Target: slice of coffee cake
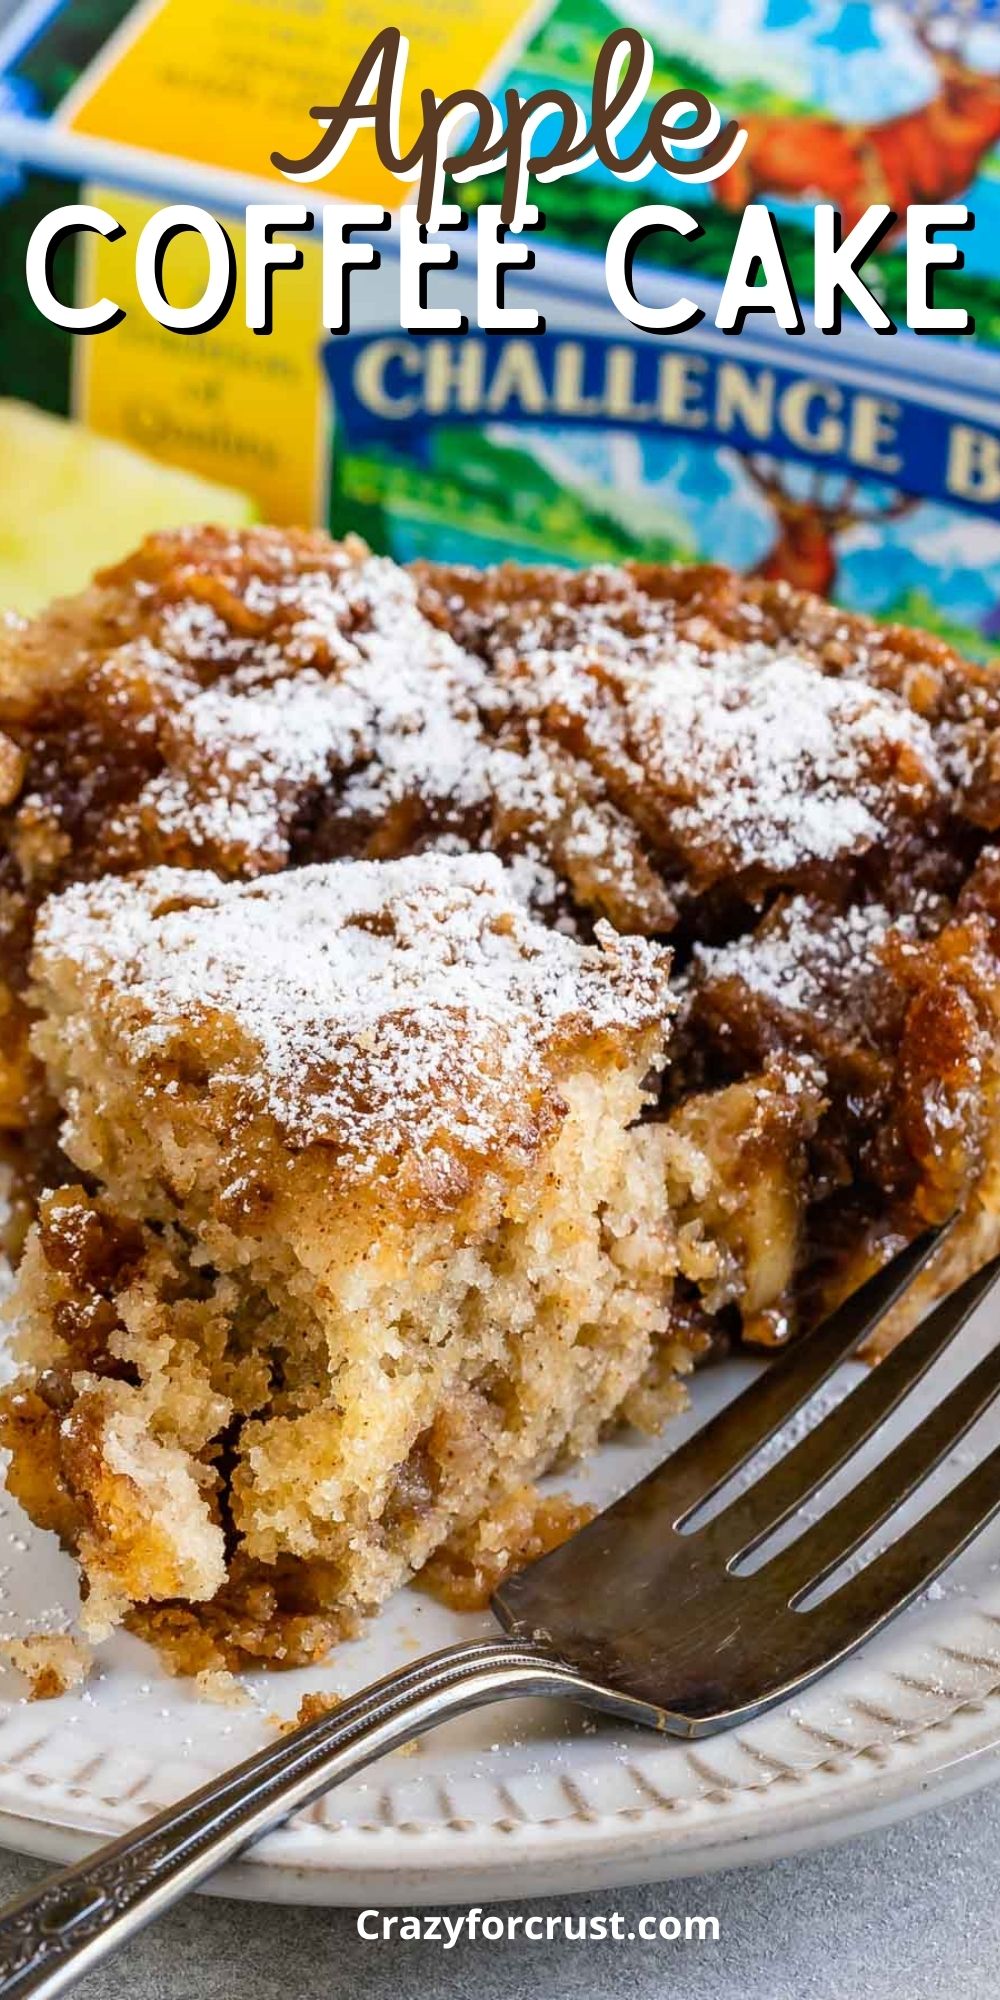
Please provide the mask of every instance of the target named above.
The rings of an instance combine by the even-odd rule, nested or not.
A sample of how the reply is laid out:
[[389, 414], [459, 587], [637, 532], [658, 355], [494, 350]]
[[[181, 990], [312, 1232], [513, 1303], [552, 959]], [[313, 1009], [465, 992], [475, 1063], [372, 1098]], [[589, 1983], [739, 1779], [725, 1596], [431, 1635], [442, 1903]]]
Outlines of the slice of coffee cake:
[[586, 1450], [633, 1393], [671, 1405], [694, 1343], [671, 1325], [671, 1282], [685, 1251], [669, 1221], [661, 1128], [639, 1122], [665, 1057], [668, 953], [605, 928], [587, 947], [536, 923], [517, 900], [497, 859], [430, 855], [391, 863], [329, 863], [248, 886], [175, 870], [68, 890], [42, 912], [35, 958], [38, 1050], [65, 1111], [64, 1146], [77, 1168], [101, 1182], [99, 1199], [77, 1185], [49, 1195], [23, 1261], [16, 1306], [28, 1369], [5, 1404], [13, 1491], [76, 1546], [88, 1585], [88, 1623], [98, 1629], [137, 1605], [171, 1603], [161, 1620], [187, 1659], [308, 1656], [421, 1564], [440, 1543], [564, 1454]]

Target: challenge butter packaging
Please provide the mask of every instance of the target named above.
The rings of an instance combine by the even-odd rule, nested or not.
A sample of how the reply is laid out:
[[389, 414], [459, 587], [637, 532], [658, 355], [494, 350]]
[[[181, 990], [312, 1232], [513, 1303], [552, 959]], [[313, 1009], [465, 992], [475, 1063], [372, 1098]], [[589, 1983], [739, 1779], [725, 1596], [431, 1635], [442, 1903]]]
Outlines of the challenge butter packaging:
[[[635, 0], [620, 16], [602, 0], [519, 1], [411, 0], [391, 18], [410, 37], [409, 91], [563, 87], [587, 105], [598, 48], [624, 19], [655, 47], [654, 91], [694, 84], [750, 130], [745, 156], [716, 187], [680, 186], [657, 169], [637, 188], [598, 168], [540, 189], [546, 219], [531, 275], [508, 280], [506, 298], [544, 313], [544, 335], [401, 333], [392, 242], [383, 242], [381, 269], [356, 282], [351, 331], [332, 339], [322, 332], [319, 249], [306, 238], [302, 270], [276, 276], [273, 332], [264, 339], [245, 331], [239, 310], [194, 340], [162, 330], [141, 309], [127, 247], [165, 200], [190, 200], [219, 214], [239, 250], [245, 203], [299, 196], [268, 164], [275, 147], [296, 156], [313, 142], [308, 107], [337, 99], [386, 14], [377, 0], [28, 0], [0, 41], [0, 389], [248, 494], [266, 518], [357, 528], [378, 548], [457, 560], [711, 558], [830, 594], [850, 607], [921, 623], [981, 657], [1000, 648], [1000, 16], [990, 0], [949, 7], [855, 0]], [[850, 224], [870, 201], [965, 201], [974, 214], [961, 269], [939, 274], [936, 301], [974, 314], [976, 338], [878, 338], [847, 315], [839, 336], [786, 336], [756, 317], [736, 339], [715, 332], [711, 316], [745, 202], [764, 199], [775, 213], [800, 297], [810, 294], [812, 204], [831, 200]], [[702, 233], [689, 241], [659, 233], [646, 239], [637, 289], [651, 301], [683, 290], [708, 308], [692, 333], [664, 339], [637, 333], [609, 304], [602, 257], [613, 224], [633, 206], [660, 201], [697, 209]], [[109, 208], [126, 230], [118, 243], [78, 234], [58, 254], [54, 285], [65, 299], [110, 294], [126, 309], [120, 326], [95, 338], [76, 337], [40, 319], [24, 289], [24, 250], [35, 223], [54, 206], [76, 200]], [[405, 191], [379, 164], [365, 134], [311, 197], [398, 207]], [[865, 267], [865, 280], [902, 320], [906, 267], [898, 234]], [[170, 296], [199, 292], [203, 246], [185, 235], [167, 253]], [[435, 281], [435, 300], [474, 302], [471, 231], [456, 273]], [[487, 182], [455, 190], [468, 211], [496, 194]]]

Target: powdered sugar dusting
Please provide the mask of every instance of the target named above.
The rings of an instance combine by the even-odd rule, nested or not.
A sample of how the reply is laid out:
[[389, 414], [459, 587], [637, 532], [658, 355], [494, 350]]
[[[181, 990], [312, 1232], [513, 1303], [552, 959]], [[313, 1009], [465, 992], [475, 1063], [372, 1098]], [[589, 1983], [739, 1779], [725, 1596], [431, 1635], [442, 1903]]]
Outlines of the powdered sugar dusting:
[[711, 858], [712, 873], [761, 867], [774, 876], [863, 851], [883, 838], [894, 815], [923, 808], [946, 792], [930, 729], [903, 701], [856, 678], [827, 676], [807, 657], [752, 642], [711, 656], [682, 640], [668, 646], [649, 634], [596, 659], [584, 641], [567, 651], [532, 653], [518, 662], [509, 679], [513, 703], [529, 707], [541, 702], [562, 728], [584, 729], [593, 755], [602, 763], [614, 759], [622, 781], [646, 793], [645, 812], [657, 811], [664, 839], [698, 870]]
[[526, 860], [518, 879], [544, 887], [548, 907], [560, 901], [559, 868], [602, 867], [627, 889], [635, 873], [635, 837], [605, 800], [585, 797], [588, 774], [539, 738], [501, 740], [485, 713], [496, 706], [485, 664], [423, 616], [412, 578], [392, 562], [355, 553], [338, 565], [244, 578], [238, 598], [223, 593], [219, 610], [183, 593], [158, 609], [155, 633], [138, 641], [144, 671], [167, 693], [168, 712], [160, 733], [165, 765], [110, 822], [109, 841], [152, 862], [188, 858], [240, 875], [278, 870], [290, 860], [295, 829], [314, 812], [330, 850], [349, 852], [367, 843], [393, 851], [392, 816], [400, 810], [400, 844], [418, 839], [448, 846], [497, 846]]
[[354, 688], [322, 679], [314, 670], [251, 691], [217, 685], [194, 696], [174, 722], [170, 738], [173, 755], [166, 771], [149, 782], [139, 800], [139, 818], [154, 823], [162, 839], [181, 834], [201, 850], [252, 855], [258, 863], [280, 865], [286, 853], [289, 828], [305, 792], [324, 783], [333, 768], [349, 763], [370, 741], [370, 706]]
[[522, 907], [501, 864], [495, 858], [429, 855], [393, 862], [327, 863], [249, 885], [224, 884], [206, 873], [159, 869], [131, 881], [72, 888], [44, 906], [37, 961], [42, 984], [74, 975], [78, 1008], [95, 1011], [128, 1066], [164, 1068], [203, 1032], [212, 1035], [214, 1093], [236, 1082], [242, 1100], [269, 1111], [296, 1145], [319, 1140], [335, 1145], [365, 1174], [415, 1148], [430, 1160], [440, 1148], [488, 1150], [530, 1115], [531, 1100], [550, 1087], [558, 1051], [605, 1032], [647, 1058], [646, 1040], [667, 1017], [667, 954], [641, 939], [619, 939], [605, 928], [596, 947], [586, 947], [535, 922]]
[[831, 1018], [845, 1028], [862, 1005], [866, 985], [880, 973], [882, 949], [891, 930], [903, 940], [913, 940], [930, 927], [939, 908], [939, 900], [916, 893], [911, 908], [897, 916], [879, 901], [833, 910], [806, 896], [789, 897], [759, 931], [717, 948], [695, 947], [692, 971], [696, 982], [735, 979], [773, 1006], [811, 1018]]
[[942, 785], [930, 730], [909, 708], [859, 681], [827, 678], [802, 658], [750, 647], [717, 660], [710, 673], [686, 656], [667, 662], [634, 690], [631, 707], [653, 774], [666, 788], [688, 794], [677, 809], [675, 825], [682, 837], [719, 839], [737, 866], [765, 865], [771, 871], [791, 870], [809, 860], [827, 861], [872, 845], [882, 836], [893, 789], [885, 765], [894, 750], [911, 751], [911, 770], [901, 776], [901, 788], [924, 800]]
[[[308, 797], [329, 792], [339, 779], [339, 810], [346, 820], [362, 813], [377, 817], [408, 796], [461, 809], [489, 798], [489, 761], [474, 698], [482, 667], [422, 616], [411, 579], [391, 562], [365, 557], [335, 568], [304, 569], [276, 580], [251, 575], [229, 625], [184, 598], [164, 611], [159, 644], [170, 658], [210, 662], [220, 678], [179, 705], [165, 738], [166, 769], [145, 787], [134, 814], [147, 833], [147, 853], [184, 831], [207, 860], [222, 857], [227, 866], [277, 867], [286, 858], [290, 830]], [[249, 634], [240, 628], [247, 616], [255, 622]]]
[[[554, 918], [601, 912], [621, 930], [665, 935], [697, 897], [722, 882], [754, 902], [770, 884], [798, 888], [822, 870], [877, 848], [889, 870], [922, 817], [931, 843], [954, 802], [926, 719], [909, 706], [903, 681], [880, 678], [863, 634], [822, 630], [838, 661], [819, 655], [815, 607], [802, 613], [791, 638], [747, 595], [654, 573], [599, 568], [575, 578], [515, 569], [468, 581], [470, 610], [438, 571], [415, 576], [353, 542], [258, 528], [236, 537], [205, 529], [154, 539], [106, 583], [108, 602], [81, 604], [81, 682], [73, 701], [93, 716], [103, 745], [65, 874], [123, 873], [158, 864], [210, 867], [229, 877], [250, 877], [340, 855], [395, 855], [439, 844], [524, 858], [519, 880], [539, 887]], [[58, 842], [78, 773], [62, 773], [58, 745], [40, 800]]]

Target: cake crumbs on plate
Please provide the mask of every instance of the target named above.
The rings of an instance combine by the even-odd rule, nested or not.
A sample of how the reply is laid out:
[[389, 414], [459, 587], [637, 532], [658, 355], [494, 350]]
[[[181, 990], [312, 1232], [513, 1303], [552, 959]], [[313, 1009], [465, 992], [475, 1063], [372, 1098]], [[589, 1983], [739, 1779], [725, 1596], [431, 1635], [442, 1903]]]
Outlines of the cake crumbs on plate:
[[207, 1667], [195, 1674], [195, 1682], [199, 1695], [206, 1700], [228, 1707], [240, 1708], [252, 1705], [252, 1697], [244, 1685], [228, 1669]]
[[592, 1505], [574, 1502], [566, 1493], [542, 1497], [532, 1485], [524, 1485], [515, 1490], [470, 1527], [455, 1533], [427, 1562], [417, 1580], [419, 1585], [451, 1609], [465, 1611], [484, 1609], [503, 1580], [554, 1550], [594, 1517], [596, 1510]]
[[334, 1712], [342, 1705], [343, 1697], [334, 1691], [315, 1690], [306, 1693], [301, 1699], [296, 1713], [291, 1717], [282, 1717], [274, 1712], [267, 1717], [268, 1724], [280, 1735], [288, 1735]]
[[29, 1681], [29, 1701], [54, 1699], [84, 1684], [92, 1670], [94, 1659], [92, 1651], [83, 1641], [68, 1633], [34, 1634], [21, 1638], [0, 1638], [0, 1656]]

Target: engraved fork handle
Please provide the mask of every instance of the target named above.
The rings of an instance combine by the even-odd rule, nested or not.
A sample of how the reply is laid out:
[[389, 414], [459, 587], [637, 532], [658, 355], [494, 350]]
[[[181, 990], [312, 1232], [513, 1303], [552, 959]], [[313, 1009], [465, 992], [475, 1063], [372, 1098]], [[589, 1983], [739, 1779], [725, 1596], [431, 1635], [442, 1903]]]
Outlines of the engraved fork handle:
[[451, 1647], [397, 1672], [344, 1702], [335, 1712], [299, 1728], [121, 1838], [116, 1839], [0, 1912], [0, 2000], [48, 2000], [88, 1972], [142, 1927], [296, 1811], [368, 1763], [448, 1718], [479, 1706], [511, 1697], [549, 1695], [629, 1714], [629, 1704], [588, 1683], [541, 1648], [500, 1639]]

